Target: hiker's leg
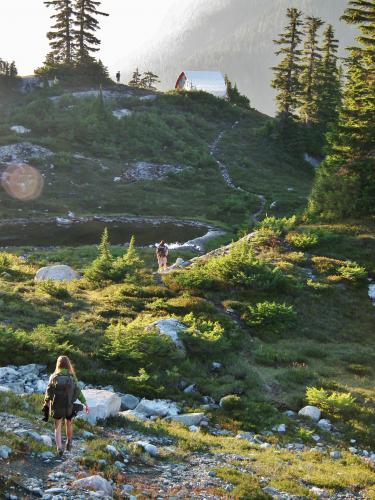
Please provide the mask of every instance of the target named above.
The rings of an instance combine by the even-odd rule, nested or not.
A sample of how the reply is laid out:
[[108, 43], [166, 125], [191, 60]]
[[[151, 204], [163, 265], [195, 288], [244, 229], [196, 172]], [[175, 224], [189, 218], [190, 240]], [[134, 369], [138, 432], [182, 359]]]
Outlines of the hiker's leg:
[[67, 441], [70, 442], [72, 441], [73, 437], [73, 420], [71, 419], [66, 419], [66, 431]]
[[163, 269], [166, 270], [167, 268], [167, 257], [164, 257], [163, 260]]
[[62, 448], [61, 428], [62, 423], [62, 419], [55, 419], [55, 436], [56, 446], [58, 450], [61, 450]]

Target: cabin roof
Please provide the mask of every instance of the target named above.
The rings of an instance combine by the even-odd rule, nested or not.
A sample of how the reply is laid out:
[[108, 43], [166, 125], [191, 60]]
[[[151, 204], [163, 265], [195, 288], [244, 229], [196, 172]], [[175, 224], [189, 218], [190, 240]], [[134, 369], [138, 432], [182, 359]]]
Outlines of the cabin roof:
[[181, 74], [177, 82], [179, 82], [184, 74], [191, 89], [202, 90], [216, 94], [226, 95], [226, 85], [225, 80], [223, 74], [219, 71], [202, 71], [185, 70]]

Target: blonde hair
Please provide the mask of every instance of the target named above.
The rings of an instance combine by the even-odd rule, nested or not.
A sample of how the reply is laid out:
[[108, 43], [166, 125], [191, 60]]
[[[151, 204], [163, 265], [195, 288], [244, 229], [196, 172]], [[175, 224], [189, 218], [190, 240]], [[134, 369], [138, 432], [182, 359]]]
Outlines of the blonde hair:
[[59, 372], [62, 369], [66, 369], [70, 372], [69, 373], [75, 376], [75, 370], [70, 360], [67, 356], [59, 356], [56, 363], [55, 374]]

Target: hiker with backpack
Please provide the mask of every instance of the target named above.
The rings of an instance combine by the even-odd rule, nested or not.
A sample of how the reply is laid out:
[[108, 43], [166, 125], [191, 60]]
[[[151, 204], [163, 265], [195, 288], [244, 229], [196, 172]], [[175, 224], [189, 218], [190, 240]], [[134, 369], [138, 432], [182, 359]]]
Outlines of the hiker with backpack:
[[159, 268], [159, 272], [167, 269], [167, 259], [169, 251], [168, 247], [163, 239], [159, 244], [156, 249], [156, 255], [158, 263]]
[[[65, 447], [65, 451], [70, 451], [72, 447], [73, 433], [73, 418], [78, 412], [83, 410], [84, 404], [87, 415], [89, 412], [89, 408], [82, 392], [79, 387], [74, 368], [70, 360], [67, 356], [60, 356], [57, 360], [55, 372], [51, 375], [45, 395], [44, 405], [42, 411], [44, 414], [44, 421], [48, 421], [48, 416], [54, 417], [55, 429], [55, 438], [58, 455], [61, 457], [64, 451], [62, 445], [62, 420], [65, 420], [66, 435], [67, 439]], [[78, 399], [82, 404], [74, 403]]]

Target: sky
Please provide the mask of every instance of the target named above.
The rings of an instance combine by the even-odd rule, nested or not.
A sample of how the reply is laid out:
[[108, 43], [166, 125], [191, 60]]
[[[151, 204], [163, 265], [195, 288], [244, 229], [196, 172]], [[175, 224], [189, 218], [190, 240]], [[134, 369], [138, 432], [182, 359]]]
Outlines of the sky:
[[[116, 62], [125, 58], [127, 54], [131, 54], [140, 44], [147, 46], [157, 37], [167, 13], [178, 0], [103, 0], [100, 8], [111, 16], [100, 18], [101, 28], [99, 38], [103, 41], [99, 55], [112, 72], [116, 71]], [[20, 75], [32, 74], [34, 69], [41, 65], [48, 50], [48, 42], [46, 34], [50, 26], [50, 16], [53, 10], [45, 6], [42, 0], [0, 0], [1, 25], [0, 34], [0, 58], [11, 61], [15, 59]]]

